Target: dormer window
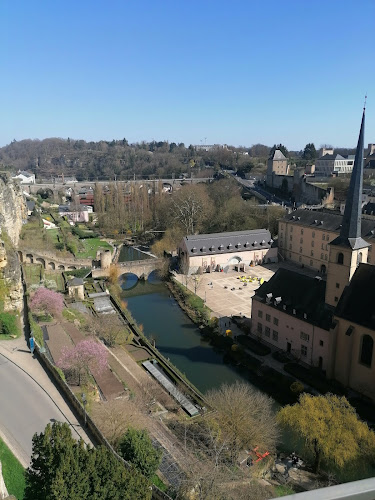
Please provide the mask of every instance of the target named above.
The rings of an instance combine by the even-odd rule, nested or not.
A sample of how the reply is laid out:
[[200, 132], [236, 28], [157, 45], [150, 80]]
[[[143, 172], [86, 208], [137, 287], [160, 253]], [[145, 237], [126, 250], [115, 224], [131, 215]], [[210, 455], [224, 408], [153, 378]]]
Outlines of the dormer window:
[[265, 240], [262, 240], [260, 243], [260, 245], [264, 245], [266, 243]]
[[212, 244], [209, 248], [210, 251], [214, 251], [215, 250], [215, 246], [213, 245]]
[[272, 245], [274, 241], [272, 238], [271, 238], [268, 243], [270, 245]]
[[191, 252], [194, 253], [197, 251], [196, 247], [192, 247]]
[[256, 241], [255, 241], [251, 244], [254, 246], [255, 246], [259, 243]]
[[250, 247], [250, 243], [248, 241], [243, 245], [247, 248], [249, 245]]
[[221, 243], [218, 247], [218, 250], [221, 251], [222, 251], [224, 247], [223, 246]]
[[233, 246], [230, 242], [229, 245], [227, 247], [229, 250], [232, 249]]
[[201, 252], [205, 252], [206, 251], [206, 247], [204, 246], [202, 246], [201, 251]]
[[241, 243], [237, 243], [236, 247], [239, 248], [243, 245]]

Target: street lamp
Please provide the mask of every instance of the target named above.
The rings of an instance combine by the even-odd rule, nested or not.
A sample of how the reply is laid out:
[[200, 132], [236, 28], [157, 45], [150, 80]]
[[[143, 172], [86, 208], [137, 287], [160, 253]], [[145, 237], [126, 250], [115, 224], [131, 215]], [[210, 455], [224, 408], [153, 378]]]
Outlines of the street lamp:
[[86, 427], [87, 418], [86, 409], [87, 401], [85, 392], [81, 394], [82, 399], [82, 403], [84, 408], [84, 426]]

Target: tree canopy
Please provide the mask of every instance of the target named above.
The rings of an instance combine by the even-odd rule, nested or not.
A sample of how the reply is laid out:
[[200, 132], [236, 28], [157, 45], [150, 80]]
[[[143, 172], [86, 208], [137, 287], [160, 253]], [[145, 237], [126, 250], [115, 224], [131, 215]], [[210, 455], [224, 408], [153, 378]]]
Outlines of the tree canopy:
[[308, 143], [305, 147], [302, 155], [304, 160], [315, 160], [317, 157], [317, 152], [314, 144], [312, 143]]
[[279, 144], [274, 144], [274, 145], [271, 149], [269, 155], [271, 158], [276, 150], [280, 150], [284, 155], [286, 157], [288, 157], [289, 153], [287, 148], [282, 144], [281, 143]]
[[129, 428], [119, 443], [119, 453], [124, 459], [132, 464], [147, 478], [151, 478], [158, 468], [160, 464], [162, 456], [162, 451], [154, 447], [147, 431], [145, 430], [138, 430], [133, 428]]
[[299, 436], [303, 438], [315, 457], [314, 471], [319, 471], [321, 459], [333, 462], [339, 467], [343, 467], [346, 463], [361, 456], [371, 455], [373, 458], [375, 454], [375, 433], [368, 428], [367, 424], [359, 419], [354, 408], [350, 405], [346, 398], [331, 394], [316, 396], [302, 393], [297, 404], [287, 406], [281, 409], [278, 415], [278, 419], [281, 424], [290, 428]]
[[44, 432], [34, 435], [31, 464], [26, 473], [26, 487], [24, 500], [143, 500], [152, 498], [148, 480], [135, 470], [129, 470], [112, 455], [108, 449], [103, 447], [93, 448], [86, 447], [82, 440], [77, 442], [73, 439], [68, 424], [55, 422], [52, 426], [48, 424]]

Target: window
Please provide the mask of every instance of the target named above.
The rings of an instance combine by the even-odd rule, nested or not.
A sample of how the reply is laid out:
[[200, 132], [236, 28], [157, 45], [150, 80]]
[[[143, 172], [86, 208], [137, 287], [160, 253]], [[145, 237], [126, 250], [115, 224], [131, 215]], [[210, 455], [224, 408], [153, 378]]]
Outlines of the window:
[[266, 337], [270, 337], [270, 327], [267, 327], [266, 325], [265, 330], [265, 335]]
[[328, 254], [325, 254], [325, 257], [324, 257], [327, 262], [328, 259]]
[[325, 234], [322, 235], [322, 240], [325, 240]]
[[368, 367], [371, 367], [372, 362], [373, 350], [374, 341], [370, 335], [364, 335], [362, 338], [361, 346], [360, 359], [360, 363]]
[[290, 235], [290, 241], [292, 241], [292, 235]]
[[300, 247], [300, 253], [302, 253], [302, 247]]
[[329, 235], [327, 235], [326, 240], [327, 241], [329, 241], [330, 238]]
[[312, 248], [313, 246], [314, 248], [315, 243], [313, 240], [311, 243]]
[[325, 259], [324, 258], [324, 254], [322, 252], [321, 254], [321, 260]]
[[315, 232], [313, 230], [312, 235], [312, 237], [315, 238]]
[[309, 334], [303, 333], [305, 332], [300, 332], [300, 339], [308, 342], [309, 340]]
[[362, 257], [363, 259], [362, 252], [360, 252], [358, 253], [357, 264], [358, 264], [362, 262]]
[[289, 245], [289, 250], [293, 249], [292, 248], [292, 244]]
[[320, 340], [319, 343], [320, 346], [324, 346], [324, 341], [322, 340]]
[[278, 332], [274, 330], [273, 331], [272, 339], [277, 342], [278, 340]]
[[274, 317], [273, 320], [273, 324], [277, 326], [278, 326], [279, 322], [278, 318]]
[[301, 229], [301, 235], [303, 235], [304, 231], [305, 230]]
[[300, 244], [303, 244], [303, 238], [300, 238]]
[[262, 324], [258, 322], [257, 327], [257, 332], [261, 334], [262, 332]]
[[270, 322], [271, 321], [271, 317], [270, 314], [266, 314], [266, 321]]
[[338, 298], [336, 295], [334, 298], [335, 303], [336, 302], [338, 302]]
[[337, 263], [342, 265], [343, 263], [344, 265], [344, 257], [343, 252], [342, 254], [341, 252], [337, 254]]
[[314, 252], [315, 251], [311, 250], [311, 256], [314, 256]]
[[324, 250], [325, 249], [325, 245], [322, 243], [321, 245], [321, 249]]
[[312, 268], [313, 264], [313, 261], [311, 259], [310, 261], [310, 265]]
[[303, 345], [301, 345], [301, 355], [304, 357], [308, 356], [307, 355], [307, 346]]
[[263, 317], [263, 311], [262, 310], [258, 310], [258, 317], [261, 318]]
[[336, 283], [336, 288], [339, 289], [340, 288], [340, 284], [338, 283]]
[[293, 232], [293, 226], [290, 227], [290, 232]]

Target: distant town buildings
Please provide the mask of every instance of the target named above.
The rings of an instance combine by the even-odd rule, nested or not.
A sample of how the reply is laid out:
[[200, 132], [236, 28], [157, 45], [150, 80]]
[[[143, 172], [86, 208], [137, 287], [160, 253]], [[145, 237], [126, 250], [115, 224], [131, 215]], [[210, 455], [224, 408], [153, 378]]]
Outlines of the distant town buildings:
[[354, 161], [354, 156], [350, 155], [346, 157], [344, 157], [338, 154], [335, 154], [333, 149], [327, 149], [323, 148], [323, 154], [316, 160], [315, 165], [315, 176], [329, 177], [333, 175], [339, 175], [351, 173], [353, 169]]
[[208, 151], [222, 149], [228, 149], [228, 147], [226, 144], [220, 145], [222, 144], [215, 144], [211, 145], [201, 144], [199, 145], [195, 145], [193, 146], [196, 151]]
[[18, 179], [19, 180], [21, 184], [35, 184], [35, 174], [32, 173], [27, 171], [18, 171], [18, 172], [15, 176], [11, 177], [14, 179]]

